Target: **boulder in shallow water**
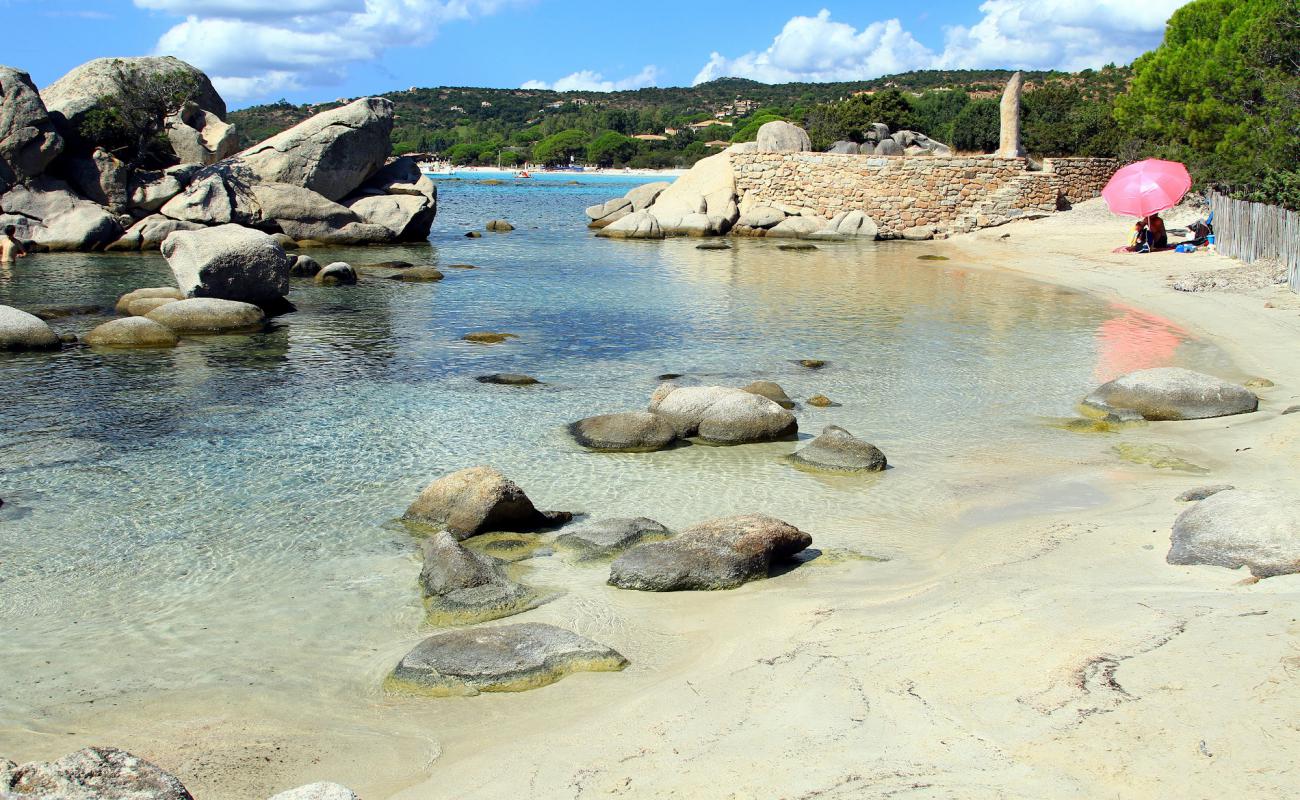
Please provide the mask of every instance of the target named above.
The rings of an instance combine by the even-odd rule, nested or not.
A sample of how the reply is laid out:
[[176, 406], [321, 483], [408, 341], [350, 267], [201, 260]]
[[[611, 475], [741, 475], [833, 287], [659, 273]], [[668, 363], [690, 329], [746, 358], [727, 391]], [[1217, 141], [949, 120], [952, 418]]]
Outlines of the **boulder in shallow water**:
[[[172, 330], [157, 322], [142, 316], [133, 316], [112, 320], [97, 327], [84, 337], [86, 344], [96, 347], [137, 348], [166, 348], [175, 347], [178, 343], [178, 338]], [[151, 298], [144, 301], [155, 299], [165, 302], [180, 302], [163, 298]]]
[[770, 206], [756, 205], [748, 210], [741, 213], [737, 224], [746, 228], [759, 229], [769, 229], [783, 222], [788, 216], [785, 212]]
[[474, 466], [446, 475], [429, 484], [404, 514], [404, 519], [423, 524], [443, 527], [461, 540], [482, 533], [494, 531], [529, 531], [554, 527], [571, 519], [572, 515], [566, 512], [539, 512], [522, 489], [490, 466]]
[[290, 275], [298, 277], [313, 277], [321, 271], [321, 266], [317, 260], [311, 257], [303, 254], [299, 254], [295, 256], [290, 268]]
[[401, 242], [418, 242], [427, 240], [437, 213], [437, 201], [423, 195], [407, 194], [388, 194], [375, 196], [366, 196], [345, 201], [347, 205], [364, 223], [381, 227], [389, 232], [394, 240]]
[[820, 435], [789, 457], [799, 467], [816, 471], [839, 473], [857, 473], [882, 471], [888, 466], [885, 454], [872, 444], [858, 438], [839, 426], [830, 425], [825, 427]]
[[34, 762], [17, 766], [0, 760], [0, 797], [37, 800], [194, 800], [179, 779], [150, 763], [122, 750], [105, 747], [88, 747], [51, 762]]
[[698, 436], [704, 441], [715, 444], [737, 444], [777, 440], [797, 433], [797, 423], [793, 414], [770, 399], [738, 389], [714, 386], [698, 387], [679, 387], [665, 383], [657, 389], [651, 399], [649, 410], [664, 417], [680, 437]]
[[1172, 565], [1211, 565], [1234, 570], [1246, 565], [1255, 577], [1264, 578], [1300, 572], [1300, 505], [1293, 493], [1268, 490], [1234, 490], [1219, 491], [1180, 513], [1173, 526], [1170, 549], [1165, 560]]
[[265, 324], [266, 316], [262, 309], [252, 304], [215, 298], [191, 298], [165, 304], [148, 313], [146, 317], [167, 327], [176, 333], [211, 334], [251, 331], [259, 329]]
[[672, 533], [661, 523], [645, 517], [632, 518], [610, 518], [584, 521], [569, 528], [555, 540], [556, 546], [576, 553], [583, 560], [611, 557], [641, 543], [668, 539]]
[[444, 274], [436, 268], [429, 266], [422, 266], [405, 269], [394, 275], [390, 276], [390, 279], [406, 282], [436, 282], [444, 279]]
[[475, 379], [481, 383], [510, 386], [529, 386], [536, 385], [540, 383], [537, 379], [529, 375], [513, 373], [495, 373], [487, 375], [479, 376]]
[[879, 230], [875, 221], [864, 212], [859, 210], [839, 213], [828, 223], [823, 232], [845, 237], [872, 239], [878, 238]]
[[486, 226], [486, 230], [492, 232], [509, 232], [514, 230], [514, 226], [506, 220], [500, 219], [488, 221]]
[[655, 215], [648, 211], [642, 211], [627, 215], [597, 231], [597, 236], [608, 238], [629, 239], [664, 239], [664, 233]]
[[344, 262], [333, 262], [320, 269], [314, 276], [314, 283], [327, 286], [352, 285], [357, 283], [357, 274], [351, 265]]
[[1082, 401], [1085, 407], [1103, 413], [1118, 409], [1130, 409], [1139, 413], [1147, 420], [1186, 420], [1216, 417], [1253, 412], [1258, 408], [1258, 397], [1246, 387], [1175, 366], [1136, 371], [1117, 378], [1101, 386]]
[[161, 248], [182, 292], [190, 297], [216, 298], [258, 304], [264, 304], [279, 300], [288, 293], [290, 260], [282, 248], [266, 233], [231, 224], [198, 230], [173, 232], [164, 242]]
[[813, 235], [820, 231], [825, 221], [817, 218], [798, 216], [789, 217], [767, 230], [766, 236], [776, 238], [801, 238]]
[[174, 287], [149, 287], [130, 291], [120, 297], [115, 306], [116, 313], [127, 314], [131, 303], [136, 300], [148, 298], [165, 298], [175, 300], [184, 299], [184, 294]]
[[360, 800], [359, 796], [347, 787], [340, 784], [327, 782], [318, 782], [291, 789], [275, 795], [268, 800]]
[[467, 549], [448, 531], [440, 531], [425, 541], [422, 551], [424, 564], [419, 578], [432, 624], [471, 624], [500, 618], [523, 612], [539, 605], [544, 599], [531, 590], [507, 578], [504, 564], [497, 559]]
[[617, 558], [611, 565], [609, 583], [620, 588], [647, 591], [711, 590], [735, 588], [749, 581], [767, 577], [774, 564], [789, 558], [811, 545], [811, 536], [780, 520], [764, 515], [743, 515], [712, 520], [688, 528], [672, 539], [638, 545]]
[[677, 436], [673, 426], [664, 418], [654, 413], [640, 411], [600, 415], [583, 419], [569, 425], [569, 431], [578, 444], [589, 449], [605, 452], [648, 452], [666, 449], [676, 441]]
[[521, 623], [444, 632], [429, 637], [404, 657], [394, 670], [387, 684], [392, 688], [437, 696], [476, 695], [482, 692], [530, 690], [550, 684], [576, 671], [619, 671], [629, 663], [622, 655], [610, 648], [566, 630], [542, 623]]
[[0, 305], [0, 351], [54, 350], [60, 348], [60, 340], [46, 322], [31, 314], [12, 307]]
[[673, 182], [665, 181], [658, 181], [640, 185], [628, 191], [623, 197], [631, 204], [631, 211], [641, 211], [651, 206], [665, 190], [671, 186]]
[[632, 202], [625, 198], [614, 198], [603, 203], [594, 205], [586, 208], [585, 212], [589, 219], [589, 228], [602, 228], [632, 213], [633, 209]]
[[136, 317], [145, 316], [155, 309], [163, 305], [177, 301], [176, 299], [167, 297], [146, 297], [133, 300], [127, 305], [126, 315]]
[[759, 380], [742, 387], [741, 391], [765, 397], [786, 409], [793, 409], [795, 404], [782, 387], [773, 381]]

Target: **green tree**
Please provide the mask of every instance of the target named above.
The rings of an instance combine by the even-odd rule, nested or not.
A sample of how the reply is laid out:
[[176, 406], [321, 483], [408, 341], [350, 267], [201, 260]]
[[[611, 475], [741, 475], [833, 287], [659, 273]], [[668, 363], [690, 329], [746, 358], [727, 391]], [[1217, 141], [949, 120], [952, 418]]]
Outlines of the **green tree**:
[[611, 130], [600, 135], [587, 146], [586, 151], [587, 162], [603, 167], [607, 167], [625, 163], [637, 154], [637, 141]]
[[759, 128], [768, 122], [779, 120], [786, 120], [786, 117], [770, 112], [758, 112], [733, 134], [730, 141], [734, 143], [751, 142], [756, 140]]
[[964, 106], [953, 122], [952, 146], [959, 150], [989, 153], [997, 149], [1000, 142], [1000, 111], [998, 101], [990, 99], [972, 101]]
[[116, 94], [99, 98], [96, 108], [89, 112], [81, 122], [78, 132], [82, 139], [99, 143], [120, 157], [131, 171], [144, 166], [165, 162], [170, 148], [163, 134], [167, 118], [181, 110], [183, 106], [197, 95], [201, 85], [200, 75], [184, 68], [163, 72], [149, 72], [132, 63], [117, 59], [112, 62], [113, 78], [117, 88]]
[[1116, 103], [1115, 118], [1132, 141], [1129, 150], [1185, 161], [1201, 185], [1215, 185], [1234, 193], [1291, 203], [1286, 186], [1294, 186], [1300, 153], [1300, 0], [1194, 0], [1172, 14], [1162, 45], [1134, 62], [1132, 86]]
[[588, 134], [580, 129], [570, 128], [548, 136], [537, 143], [533, 148], [533, 160], [549, 165], [565, 165], [585, 154], [588, 138]]
[[957, 116], [970, 101], [970, 97], [965, 91], [953, 90], [927, 91], [912, 103], [915, 116], [916, 129], [932, 138], [947, 143], [953, 140], [953, 124]]

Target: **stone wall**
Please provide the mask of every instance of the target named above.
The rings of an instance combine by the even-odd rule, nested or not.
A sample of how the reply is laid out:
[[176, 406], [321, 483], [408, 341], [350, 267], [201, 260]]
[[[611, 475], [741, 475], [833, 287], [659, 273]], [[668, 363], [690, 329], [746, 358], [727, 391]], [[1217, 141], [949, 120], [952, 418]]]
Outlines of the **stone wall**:
[[899, 236], [908, 228], [927, 227], [954, 232], [1000, 224], [1028, 213], [1049, 213], [1058, 209], [1062, 195], [1072, 203], [1096, 196], [1117, 165], [1109, 159], [1049, 159], [1042, 171], [1028, 172], [1026, 159], [987, 157], [889, 157], [801, 152], [797, 153], [732, 153], [732, 160], [742, 211], [759, 204], [829, 218], [849, 210], [862, 210], [876, 221], [883, 237]]

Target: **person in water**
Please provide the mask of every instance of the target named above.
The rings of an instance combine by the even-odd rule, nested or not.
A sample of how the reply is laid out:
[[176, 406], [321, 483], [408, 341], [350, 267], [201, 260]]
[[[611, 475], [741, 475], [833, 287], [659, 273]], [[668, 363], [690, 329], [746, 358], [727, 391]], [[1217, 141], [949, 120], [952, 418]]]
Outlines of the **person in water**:
[[4, 227], [3, 234], [0, 238], [0, 263], [13, 263], [16, 259], [27, 255], [26, 249], [21, 242], [15, 238], [16, 228], [13, 224]]

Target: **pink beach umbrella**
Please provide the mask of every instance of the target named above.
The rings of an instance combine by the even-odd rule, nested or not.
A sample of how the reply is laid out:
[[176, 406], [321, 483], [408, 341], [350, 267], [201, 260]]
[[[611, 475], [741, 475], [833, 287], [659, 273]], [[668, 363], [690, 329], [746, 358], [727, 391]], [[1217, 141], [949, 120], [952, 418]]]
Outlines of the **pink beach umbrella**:
[[1171, 208], [1177, 204], [1191, 187], [1191, 178], [1185, 166], [1180, 163], [1154, 159], [1150, 159], [1125, 166], [1116, 172], [1102, 191], [1102, 195], [1113, 213], [1137, 217], [1146, 217]]

